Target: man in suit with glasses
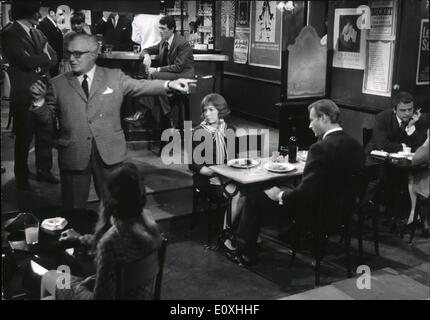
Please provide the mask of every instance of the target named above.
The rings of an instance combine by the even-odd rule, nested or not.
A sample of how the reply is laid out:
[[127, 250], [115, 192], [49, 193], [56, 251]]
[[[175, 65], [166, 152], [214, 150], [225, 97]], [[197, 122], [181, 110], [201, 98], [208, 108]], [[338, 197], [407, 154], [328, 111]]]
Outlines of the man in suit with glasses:
[[121, 70], [100, 67], [95, 65], [98, 54], [99, 45], [95, 36], [83, 34], [73, 34], [68, 43], [67, 53], [70, 57], [71, 71], [54, 78], [50, 83], [49, 88], [40, 81], [36, 82], [31, 88], [33, 96], [33, 113], [44, 123], [55, 117], [59, 120], [60, 128], [58, 143], [59, 161], [61, 180], [63, 206], [68, 209], [73, 208], [85, 208], [88, 199], [91, 176], [94, 180], [94, 184], [102, 205], [109, 197], [106, 186], [106, 176], [128, 157], [126, 141], [121, 125], [120, 110], [125, 96], [154, 95], [165, 95], [173, 91], [188, 93], [188, 83], [193, 80], [178, 79], [173, 81], [153, 80], [137, 80], [125, 75]]

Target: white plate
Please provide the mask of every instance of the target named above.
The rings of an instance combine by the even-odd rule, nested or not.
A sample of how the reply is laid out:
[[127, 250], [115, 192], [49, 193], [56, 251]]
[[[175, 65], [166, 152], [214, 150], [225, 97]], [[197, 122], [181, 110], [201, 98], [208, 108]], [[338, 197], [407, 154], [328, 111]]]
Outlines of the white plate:
[[236, 168], [245, 169], [254, 167], [259, 165], [260, 161], [259, 161], [255, 159], [244, 158], [241, 158], [237, 159], [233, 159], [228, 161], [227, 164], [229, 166], [235, 167]]
[[275, 163], [269, 162], [264, 165], [264, 168], [270, 172], [283, 173], [289, 172], [295, 170], [295, 166], [291, 164], [287, 163]]
[[399, 153], [391, 153], [389, 154], [390, 158], [401, 159], [406, 159], [410, 157], [412, 157], [413, 154], [409, 154], [408, 152], [408, 154], [401, 152], [397, 152]]

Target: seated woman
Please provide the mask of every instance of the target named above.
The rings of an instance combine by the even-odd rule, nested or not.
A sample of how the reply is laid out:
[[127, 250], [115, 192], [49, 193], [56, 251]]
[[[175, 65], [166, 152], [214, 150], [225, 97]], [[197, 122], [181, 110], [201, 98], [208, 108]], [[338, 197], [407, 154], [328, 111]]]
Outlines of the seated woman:
[[[429, 169], [425, 168], [414, 173], [410, 175], [409, 186], [409, 192], [411, 200], [411, 211], [408, 219], [407, 226], [411, 226], [413, 222], [417, 200], [417, 196], [419, 195], [427, 199], [429, 198], [429, 186], [430, 182], [429, 177]], [[429, 131], [427, 134], [427, 138], [423, 145], [417, 149], [412, 159], [412, 165], [417, 165], [421, 164], [426, 163], [430, 166], [429, 149]], [[429, 235], [428, 215], [424, 217], [420, 217], [425, 221], [422, 221], [423, 225], [423, 236], [427, 238]]]
[[[94, 236], [90, 235], [81, 236], [72, 229], [63, 232], [60, 241], [78, 241], [82, 244], [92, 243], [92, 247], [95, 253], [96, 274], [84, 279], [72, 275], [70, 289], [61, 289], [56, 286], [58, 277], [63, 274], [55, 270], [49, 271], [43, 275], [41, 285], [41, 298], [45, 298], [46, 293], [55, 299], [65, 300], [72, 299], [120, 299], [118, 286], [119, 276], [118, 271], [123, 265], [143, 259], [158, 250], [161, 244], [161, 235], [154, 220], [143, 209], [146, 202], [144, 187], [140, 182], [140, 177], [137, 167], [131, 163], [124, 163], [112, 173], [108, 180], [108, 187], [111, 197], [105, 204], [105, 208], [100, 213]], [[141, 288], [135, 293], [128, 299], [151, 299], [153, 295], [153, 281]]]
[[[227, 151], [227, 130], [236, 130], [226, 123], [224, 119], [230, 112], [227, 103], [223, 97], [216, 93], [205, 95], [201, 103], [202, 116], [204, 119], [199, 126], [194, 129], [193, 138], [193, 152], [192, 163], [189, 168], [195, 173], [193, 177], [194, 185], [207, 194], [214, 194], [223, 197], [223, 192], [221, 182], [214, 172], [211, 168], [212, 165], [222, 164], [226, 163], [228, 158]], [[211, 135], [213, 142], [213, 155], [211, 161], [197, 164], [194, 152], [201, 140], [194, 141], [195, 135], [204, 136], [205, 132]], [[239, 192], [232, 198], [232, 221], [234, 221], [243, 206], [244, 200], [243, 195]], [[224, 243], [225, 249], [229, 251], [235, 250], [228, 238]], [[236, 187], [232, 182], [226, 186], [228, 192], [231, 193], [235, 191]], [[201, 154], [202, 158], [206, 158], [204, 150]], [[226, 226], [226, 220], [223, 225]], [[202, 134], [201, 130], [205, 131]]]

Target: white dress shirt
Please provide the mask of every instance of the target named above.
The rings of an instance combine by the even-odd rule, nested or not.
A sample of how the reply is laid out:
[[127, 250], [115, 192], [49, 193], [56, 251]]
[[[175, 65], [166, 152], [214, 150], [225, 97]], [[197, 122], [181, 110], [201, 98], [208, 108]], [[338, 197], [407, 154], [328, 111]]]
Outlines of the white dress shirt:
[[[412, 135], [415, 131], [416, 130], [415, 125], [411, 125], [413, 126], [406, 126], [405, 130], [408, 136]], [[402, 121], [396, 114], [396, 118], [399, 124], [399, 127], [401, 127], [402, 123]]]

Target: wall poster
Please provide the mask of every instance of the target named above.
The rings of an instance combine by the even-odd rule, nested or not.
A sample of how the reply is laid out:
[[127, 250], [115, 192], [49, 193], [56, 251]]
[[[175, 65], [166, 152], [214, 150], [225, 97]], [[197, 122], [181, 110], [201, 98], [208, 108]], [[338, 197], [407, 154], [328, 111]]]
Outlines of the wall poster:
[[379, 0], [377, 1], [373, 1], [370, 3], [371, 11], [371, 28], [369, 32], [369, 38], [375, 40], [395, 40], [396, 20], [396, 14], [397, 0]]
[[333, 60], [333, 67], [364, 70], [365, 64], [365, 49], [366, 41], [365, 37], [366, 35], [365, 30], [360, 30], [357, 26], [357, 21], [362, 15], [355, 9], [335, 9], [334, 30], [334, 39], [333, 43], [334, 47]]
[[233, 59], [235, 63], [244, 64], [248, 62], [249, 47], [250, 33], [250, 23], [249, 19], [250, 13], [250, 1], [238, 1], [236, 9], [236, 20], [235, 37], [234, 44]]
[[429, 55], [428, 57], [429, 51], [429, 19], [422, 19], [421, 22], [420, 35], [417, 64], [416, 84], [419, 85], [429, 84]]
[[362, 93], [389, 97], [391, 94], [392, 71], [394, 50], [394, 43], [391, 41], [377, 41], [368, 41], [367, 60], [363, 81]]
[[282, 20], [282, 14], [276, 7], [276, 1], [251, 1], [251, 17], [250, 21], [251, 35], [250, 34], [251, 43], [249, 53], [249, 65], [281, 69], [281, 56], [282, 50], [281, 46]]
[[221, 36], [226, 37], [234, 37], [235, 17], [235, 1], [221, 1]]

